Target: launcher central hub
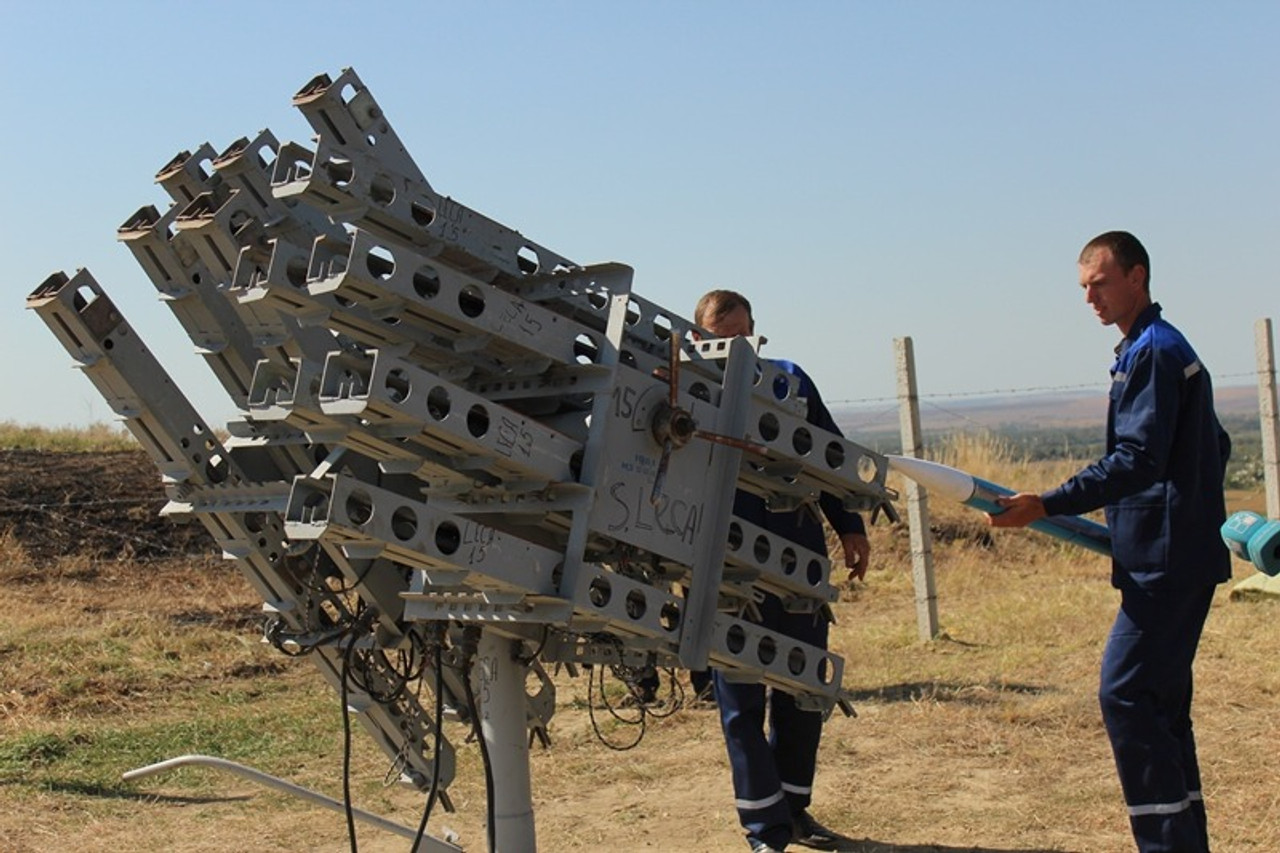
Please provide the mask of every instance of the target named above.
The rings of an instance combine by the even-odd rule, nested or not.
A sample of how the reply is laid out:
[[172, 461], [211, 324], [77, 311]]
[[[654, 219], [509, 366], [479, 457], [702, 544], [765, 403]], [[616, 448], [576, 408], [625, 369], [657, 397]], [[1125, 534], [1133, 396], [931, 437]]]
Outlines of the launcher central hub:
[[651, 423], [651, 433], [660, 446], [664, 446], [669, 440], [674, 448], [682, 448], [694, 437], [698, 424], [688, 412], [665, 402], [655, 408]]

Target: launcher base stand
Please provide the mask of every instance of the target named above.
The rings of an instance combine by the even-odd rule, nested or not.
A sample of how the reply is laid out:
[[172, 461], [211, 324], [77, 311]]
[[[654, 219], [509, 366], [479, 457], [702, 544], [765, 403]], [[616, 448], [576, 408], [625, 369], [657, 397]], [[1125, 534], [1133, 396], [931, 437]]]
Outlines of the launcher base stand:
[[481, 631], [473, 670], [474, 686], [482, 736], [484, 740], [492, 777], [490, 799], [494, 853], [535, 853], [537, 846], [532, 802], [525, 687], [528, 665], [518, 660], [519, 644], [492, 631]]

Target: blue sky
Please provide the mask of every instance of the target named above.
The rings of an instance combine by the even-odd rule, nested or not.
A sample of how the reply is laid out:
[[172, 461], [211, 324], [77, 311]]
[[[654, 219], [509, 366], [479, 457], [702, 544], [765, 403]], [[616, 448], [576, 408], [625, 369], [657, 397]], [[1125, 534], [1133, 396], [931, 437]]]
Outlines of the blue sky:
[[51, 272], [88, 266], [207, 419], [222, 424], [235, 413], [114, 230], [138, 206], [169, 204], [152, 175], [178, 151], [208, 141], [217, 149], [266, 127], [281, 139], [308, 142], [310, 131], [290, 96], [315, 74], [355, 68], [434, 187], [579, 263], [618, 261], [635, 267], [635, 291], [685, 317], [708, 287], [734, 287], [752, 298], [767, 353], [805, 364], [829, 401], [880, 401], [895, 394], [893, 338], [912, 336], [922, 396], [1066, 387], [1103, 389], [1116, 331], [1099, 326], [1081, 299], [1074, 260], [1081, 244], [1098, 232], [1120, 227], [1137, 233], [1152, 253], [1153, 293], [1223, 385], [1254, 384], [1254, 321], [1280, 317], [1280, 164], [1280, 4], [1265, 2], [676, 2], [270, 3], [221, 7], [190, 3], [10, 3], [5, 4], [3, 191], [0, 195], [0, 271], [9, 308], [0, 312], [6, 376], [0, 419], [53, 426], [111, 419], [111, 412], [23, 300]]

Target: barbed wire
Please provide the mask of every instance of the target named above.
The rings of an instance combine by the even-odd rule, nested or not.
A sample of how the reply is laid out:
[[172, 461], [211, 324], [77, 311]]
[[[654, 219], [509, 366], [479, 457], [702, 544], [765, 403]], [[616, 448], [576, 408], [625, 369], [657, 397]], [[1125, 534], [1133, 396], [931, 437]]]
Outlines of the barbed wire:
[[77, 508], [116, 505], [126, 505], [141, 506], [169, 500], [162, 492], [154, 496], [148, 497], [94, 500], [86, 500], [51, 502], [32, 504], [21, 503], [5, 496], [0, 496], [0, 501], [4, 501], [12, 506], [20, 506], [24, 508], [39, 510], [45, 510], [58, 507], [67, 508]]
[[[0, 507], [8, 509], [10, 514], [16, 515], [21, 512], [39, 513], [61, 522], [76, 526], [82, 529], [108, 533], [124, 542], [153, 549], [163, 555], [160, 559], [171, 559], [175, 556], [182, 556], [183, 552], [173, 548], [157, 536], [145, 537], [123, 532], [117, 527], [87, 521], [50, 508], [55, 506], [61, 509], [71, 510], [82, 507], [115, 503], [132, 503], [136, 505], [144, 505], [154, 503], [156, 499], [139, 499], [135, 500], [72, 502], [53, 504], [30, 504], [12, 499], [5, 496], [0, 496]], [[143, 560], [130, 557], [130, 562], [142, 562]]]
[[[916, 398], [922, 401], [928, 400], [1010, 396], [1037, 393], [1092, 390], [1103, 391], [1109, 386], [1104, 380], [1095, 382], [1061, 385], [1049, 385], [948, 392], [918, 393]], [[896, 395], [825, 400], [827, 406], [842, 405], [854, 405], [889, 402], [897, 403], [901, 396]], [[1218, 381], [1248, 377], [1256, 379], [1260, 371], [1247, 371], [1232, 373], [1216, 374], [1214, 378]]]
[[[980, 390], [916, 394], [918, 400], [950, 399], [984, 397], [992, 397], [1079, 390], [1104, 390], [1107, 383], [1094, 382], [1082, 384], [1046, 386], [1030, 386], [1018, 388], [1003, 388]], [[900, 400], [900, 395], [828, 400], [826, 405], [849, 405], [871, 403], [896, 402]]]
[[990, 429], [990, 424], [986, 424], [979, 421], [960, 412], [948, 409], [931, 402], [925, 401], [930, 408], [975, 427], [983, 430]]
[[[900, 414], [896, 404], [892, 407], [873, 413], [871, 417], [851, 419], [848, 416], [841, 418], [841, 426], [852, 431], [865, 430], [870, 427], [882, 424], [893, 425], [898, 421]], [[930, 401], [924, 401], [925, 406], [955, 420], [961, 421], [978, 430], [991, 430], [991, 424], [983, 422], [961, 412], [944, 407]]]
[[[933, 401], [942, 400], [1009, 396], [1044, 393], [1093, 390], [1102, 393], [1107, 386], [1105, 382], [1032, 386], [918, 394], [917, 399], [936, 411], [981, 429], [991, 426], [963, 413], [943, 406]], [[85, 528], [111, 532], [113, 528], [84, 521], [57, 511], [104, 506], [144, 506], [165, 499], [161, 494], [154, 497], [125, 498], [33, 503], [26, 503], [0, 495], [0, 503], [17, 512], [32, 512], [43, 513]], [[883, 396], [826, 400], [828, 406], [846, 406], [879, 403], [889, 403], [873, 411], [861, 412], [856, 420], [845, 424], [854, 428], [863, 428], [878, 423], [881, 419], [896, 420], [899, 416], [900, 396]], [[155, 547], [167, 553], [177, 553], [157, 539], [149, 539], [124, 535], [135, 543]], [[1219, 381], [1246, 377], [1257, 378], [1259, 371], [1219, 374]]]
[[166, 564], [171, 565], [178, 561], [205, 561], [211, 566], [221, 567], [227, 560], [213, 545], [211, 540], [209, 551], [193, 552], [172, 551], [163, 555], [147, 556], [134, 554], [107, 556], [100, 554], [76, 552], [55, 553], [30, 558], [27, 568], [46, 565], [54, 561], [66, 559], [76, 561], [77, 567], [94, 568], [109, 566], [120, 567], [130, 567]]

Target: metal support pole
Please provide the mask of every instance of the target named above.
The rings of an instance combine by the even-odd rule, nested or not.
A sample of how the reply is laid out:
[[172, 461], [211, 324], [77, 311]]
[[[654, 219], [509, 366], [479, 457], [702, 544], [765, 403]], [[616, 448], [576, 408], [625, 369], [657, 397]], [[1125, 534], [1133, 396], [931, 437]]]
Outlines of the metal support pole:
[[536, 842], [532, 798], [524, 686], [527, 667], [516, 660], [517, 642], [485, 629], [480, 636], [473, 670], [475, 694], [493, 782], [491, 801], [496, 853], [536, 853]]
[[[933, 567], [930, 522], [926, 492], [913, 480], [907, 478], [906, 485], [913, 582], [917, 616], [918, 634], [921, 640], [931, 640], [939, 635], [939, 623], [936, 587]], [[914, 458], [923, 458], [922, 436], [912, 338], [906, 337], [894, 339], [897, 369], [902, 455]]]
[[1255, 323], [1255, 335], [1260, 419], [1267, 516], [1280, 519], [1280, 443], [1280, 421], [1277, 414], [1277, 398], [1275, 353], [1271, 319], [1262, 317]]

